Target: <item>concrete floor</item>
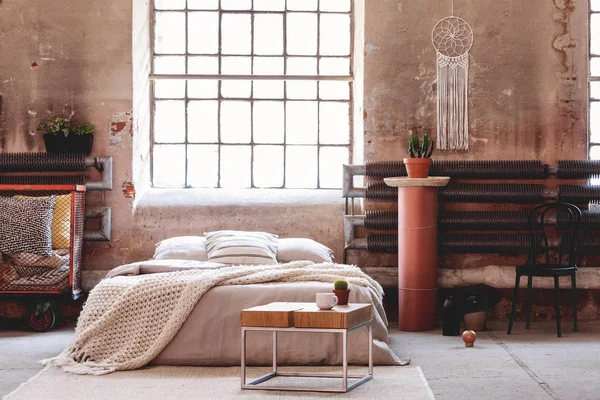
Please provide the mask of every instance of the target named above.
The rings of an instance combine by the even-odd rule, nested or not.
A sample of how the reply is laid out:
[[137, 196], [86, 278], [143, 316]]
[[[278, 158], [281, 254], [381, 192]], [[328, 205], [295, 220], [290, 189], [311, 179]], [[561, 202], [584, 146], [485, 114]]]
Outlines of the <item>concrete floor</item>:
[[[490, 323], [492, 329], [487, 332], [480, 332], [474, 348], [465, 348], [460, 337], [444, 337], [439, 330], [420, 333], [402, 333], [390, 327], [391, 346], [399, 356], [412, 358], [412, 364], [421, 366], [437, 399], [487, 399], [566, 399], [600, 399], [600, 322], [581, 322], [580, 332], [572, 333], [569, 326], [564, 326], [562, 339], [556, 337], [554, 323], [532, 323], [532, 330], [526, 331], [523, 323], [516, 323], [511, 337], [505, 334], [506, 323]], [[0, 396], [7, 394], [41, 369], [37, 361], [57, 354], [72, 340], [73, 326], [67, 326], [42, 334], [21, 330], [0, 330]]]

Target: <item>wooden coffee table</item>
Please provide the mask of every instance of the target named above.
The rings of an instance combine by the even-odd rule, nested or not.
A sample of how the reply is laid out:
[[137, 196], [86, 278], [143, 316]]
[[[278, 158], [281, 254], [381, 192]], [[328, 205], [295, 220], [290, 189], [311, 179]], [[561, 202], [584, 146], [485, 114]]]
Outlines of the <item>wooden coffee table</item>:
[[[336, 306], [330, 310], [319, 310], [315, 303], [276, 302], [243, 310], [241, 314], [241, 389], [305, 391], [336, 392], [345, 393], [372, 379], [373, 375], [372, 321], [373, 304], [360, 304], [356, 303], [340, 306]], [[277, 332], [297, 332], [338, 333], [342, 334], [342, 373], [296, 372], [278, 372], [277, 357]], [[273, 363], [272, 372], [246, 383], [246, 335], [247, 331], [270, 331], [273, 335]], [[368, 347], [369, 351], [367, 375], [353, 374], [348, 374], [348, 332], [366, 326], [368, 330]], [[299, 377], [342, 378], [342, 387], [295, 387], [258, 385], [277, 376], [284, 377]], [[360, 379], [348, 386], [348, 378]]]

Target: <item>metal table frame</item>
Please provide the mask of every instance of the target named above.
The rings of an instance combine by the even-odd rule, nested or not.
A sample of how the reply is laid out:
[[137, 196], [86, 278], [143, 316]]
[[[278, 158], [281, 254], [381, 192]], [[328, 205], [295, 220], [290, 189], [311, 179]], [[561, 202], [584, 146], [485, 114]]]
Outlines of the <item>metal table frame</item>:
[[[341, 393], [345, 393], [366, 382], [373, 378], [373, 332], [372, 323], [372, 319], [346, 329], [312, 328], [297, 328], [293, 327], [287, 328], [265, 327], [242, 327], [241, 334], [241, 389], [267, 390], [298, 391], [333, 392]], [[296, 372], [279, 372], [277, 362], [277, 332], [301, 332], [324, 333], [342, 333], [342, 373]], [[249, 331], [269, 331], [273, 333], [273, 370], [269, 373], [246, 383], [246, 333]], [[348, 374], [348, 333], [352, 331], [367, 326], [369, 342], [368, 371], [367, 375], [353, 374]], [[261, 383], [278, 376], [287, 377], [342, 378], [342, 388], [337, 388], [295, 387], [259, 385]], [[348, 386], [348, 378], [359, 378], [359, 380]]]

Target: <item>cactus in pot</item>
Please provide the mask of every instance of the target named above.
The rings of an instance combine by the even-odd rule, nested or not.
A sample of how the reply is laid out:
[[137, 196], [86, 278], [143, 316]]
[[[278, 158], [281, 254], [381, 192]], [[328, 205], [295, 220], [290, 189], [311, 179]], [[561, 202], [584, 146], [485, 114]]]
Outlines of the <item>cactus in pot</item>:
[[348, 289], [348, 282], [343, 279], [339, 279], [334, 282], [334, 286], [333, 293], [337, 296], [338, 300], [338, 305], [347, 305], [350, 291], [350, 289]]
[[408, 152], [411, 158], [404, 158], [404, 162], [407, 172], [409, 178], [427, 178], [429, 172], [429, 168], [431, 164], [431, 157], [434, 150], [435, 141], [429, 139], [428, 135], [423, 135], [422, 143], [418, 136], [412, 136], [409, 140]]

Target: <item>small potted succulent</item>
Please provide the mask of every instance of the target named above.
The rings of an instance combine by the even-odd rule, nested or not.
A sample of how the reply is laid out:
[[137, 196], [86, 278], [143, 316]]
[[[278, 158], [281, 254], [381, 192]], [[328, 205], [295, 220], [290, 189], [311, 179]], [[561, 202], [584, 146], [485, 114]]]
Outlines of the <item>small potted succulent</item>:
[[40, 122], [36, 130], [44, 132], [44, 140], [47, 153], [79, 153], [90, 154], [93, 142], [94, 133], [95, 129], [94, 126], [86, 122], [70, 128], [70, 120], [65, 118], [52, 116], [45, 122]]
[[429, 169], [432, 162], [431, 158], [434, 148], [435, 141], [429, 140], [428, 135], [424, 135], [423, 138], [422, 143], [418, 136], [412, 136], [409, 140], [409, 146], [408, 150], [410, 157], [403, 160], [406, 167], [408, 178], [427, 178], [429, 173]]
[[348, 283], [347, 281], [343, 279], [339, 279], [334, 282], [334, 288], [333, 293], [337, 296], [338, 300], [338, 305], [347, 305], [350, 291], [350, 289], [348, 289]]

